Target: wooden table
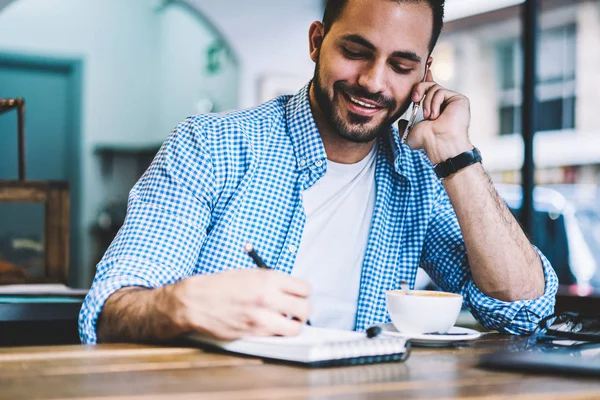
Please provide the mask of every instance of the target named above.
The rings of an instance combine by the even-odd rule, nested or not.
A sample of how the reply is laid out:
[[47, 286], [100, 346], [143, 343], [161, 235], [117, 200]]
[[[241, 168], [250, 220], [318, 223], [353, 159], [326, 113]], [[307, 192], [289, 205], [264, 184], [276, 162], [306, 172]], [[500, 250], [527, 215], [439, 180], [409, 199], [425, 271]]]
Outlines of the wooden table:
[[133, 399], [185, 400], [200, 399], [320, 399], [325, 398], [348, 399], [509, 399], [513, 400], [534, 399], [600, 399], [600, 381], [594, 378], [564, 377], [486, 371], [476, 367], [477, 357], [500, 347], [517, 343], [519, 339], [497, 335], [490, 335], [471, 346], [458, 348], [415, 348], [410, 358], [404, 363], [325, 369], [310, 369], [266, 363], [255, 359], [208, 353], [193, 348], [159, 347], [136, 345], [57, 346], [0, 349], [0, 399], [95, 399], [110, 400]]

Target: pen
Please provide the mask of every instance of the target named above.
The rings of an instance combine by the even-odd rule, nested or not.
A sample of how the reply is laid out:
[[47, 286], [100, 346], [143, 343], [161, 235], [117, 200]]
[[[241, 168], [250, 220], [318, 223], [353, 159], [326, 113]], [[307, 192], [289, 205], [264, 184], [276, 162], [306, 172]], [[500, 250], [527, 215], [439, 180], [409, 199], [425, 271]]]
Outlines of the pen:
[[252, 244], [248, 242], [244, 246], [244, 250], [253, 260], [258, 267], [264, 269], [270, 269], [265, 263], [262, 259], [257, 253]]
[[379, 326], [375, 325], [370, 327], [365, 331], [367, 338], [372, 339], [378, 336], [382, 333], [382, 328]]
[[[251, 243], [247, 242], [244, 246], [243, 248], [245, 252], [249, 255], [257, 266], [258, 268], [265, 269], [270, 269], [258, 254]], [[306, 320], [306, 325], [310, 326], [311, 324], [309, 320]], [[298, 320], [298, 319], [294, 317], [293, 320]]]

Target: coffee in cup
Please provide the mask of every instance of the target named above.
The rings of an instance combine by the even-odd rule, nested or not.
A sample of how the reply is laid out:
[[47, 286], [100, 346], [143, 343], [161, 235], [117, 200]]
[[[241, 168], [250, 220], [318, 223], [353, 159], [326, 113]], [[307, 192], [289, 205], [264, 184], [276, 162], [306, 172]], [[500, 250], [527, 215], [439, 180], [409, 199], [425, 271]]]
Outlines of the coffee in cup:
[[461, 309], [463, 299], [460, 294], [456, 294], [437, 291], [411, 290], [408, 295], [402, 290], [391, 290], [386, 293], [387, 309], [395, 327], [399, 332], [409, 334], [438, 333], [446, 333], [455, 324]]

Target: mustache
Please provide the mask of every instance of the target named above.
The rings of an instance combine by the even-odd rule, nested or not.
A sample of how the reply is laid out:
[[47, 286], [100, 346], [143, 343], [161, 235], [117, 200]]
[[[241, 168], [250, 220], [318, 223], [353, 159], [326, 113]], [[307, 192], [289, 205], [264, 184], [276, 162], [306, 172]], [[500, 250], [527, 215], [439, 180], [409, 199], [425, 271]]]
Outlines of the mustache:
[[371, 93], [363, 88], [355, 86], [343, 81], [339, 81], [334, 83], [333, 87], [335, 91], [342, 91], [353, 97], [357, 97], [369, 100], [375, 103], [379, 106], [383, 108], [396, 109], [396, 101], [392, 98], [387, 97], [379, 93]]

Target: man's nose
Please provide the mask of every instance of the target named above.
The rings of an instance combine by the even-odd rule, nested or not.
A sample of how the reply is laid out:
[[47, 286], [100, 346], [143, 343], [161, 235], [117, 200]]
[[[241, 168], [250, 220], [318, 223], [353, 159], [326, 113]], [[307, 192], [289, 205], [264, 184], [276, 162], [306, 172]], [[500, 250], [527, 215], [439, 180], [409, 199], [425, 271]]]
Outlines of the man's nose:
[[385, 73], [386, 66], [384, 62], [379, 62], [376, 61], [369, 63], [361, 73], [358, 80], [358, 84], [367, 90], [371, 93], [379, 93], [383, 92], [386, 88]]

